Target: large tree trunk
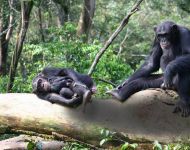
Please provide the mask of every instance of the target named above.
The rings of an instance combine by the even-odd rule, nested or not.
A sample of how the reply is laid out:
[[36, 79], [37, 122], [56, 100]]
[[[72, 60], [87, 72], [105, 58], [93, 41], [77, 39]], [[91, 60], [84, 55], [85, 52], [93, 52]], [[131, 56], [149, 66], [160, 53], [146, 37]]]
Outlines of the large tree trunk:
[[39, 25], [39, 32], [41, 36], [41, 41], [44, 42], [45, 42], [45, 38], [43, 30], [43, 26], [42, 17], [41, 6], [39, 6], [38, 9]]
[[69, 19], [69, 14], [70, 4], [70, 0], [53, 0], [56, 5], [57, 9], [57, 23], [58, 27], [60, 27], [64, 25], [64, 23], [68, 21]]
[[9, 75], [9, 81], [7, 87], [7, 91], [10, 92], [12, 88], [15, 76], [18, 63], [22, 50], [23, 44], [25, 38], [29, 23], [30, 15], [30, 13], [32, 9], [33, 5], [33, 1], [21, 1], [21, 12], [22, 14], [21, 27], [19, 31], [19, 34], [17, 39], [16, 46], [14, 53], [12, 57], [11, 65]]
[[79, 20], [77, 32], [77, 35], [80, 36], [84, 34], [85, 35], [84, 40], [84, 41], [88, 41], [88, 38], [92, 22], [95, 10], [95, 0], [84, 0], [84, 4], [82, 12]]
[[[112, 99], [102, 100], [93, 100], [93, 102], [87, 106], [85, 114], [82, 111], [82, 106], [75, 108], [70, 108], [50, 103], [46, 101], [38, 99], [34, 94], [0, 94], [0, 115], [1, 133], [20, 131], [31, 131], [43, 134], [57, 135], [65, 135], [97, 146], [102, 138], [100, 131], [102, 128], [106, 128], [112, 131], [123, 132], [128, 136], [128, 140], [138, 142], [144, 142], [157, 140], [163, 143], [180, 141], [180, 139], [185, 140], [189, 138], [190, 130], [189, 126], [190, 122], [190, 118], [183, 118], [178, 114], [173, 114], [172, 111], [175, 102], [174, 98], [175, 94], [169, 94], [162, 90], [147, 90], [136, 93], [132, 96], [124, 103], [116, 102], [118, 101]], [[24, 132], [27, 133], [31, 132]]]
[[[0, 2], [1, 7], [0, 8], [0, 34], [1, 32], [0, 39], [0, 75], [4, 75], [6, 74], [8, 69], [7, 68], [7, 63], [8, 47], [9, 41], [12, 34], [13, 28], [14, 16], [13, 11], [8, 7], [10, 6], [8, 5], [13, 6], [15, 2], [14, 0], [9, 0], [10, 4], [9, 4], [7, 0], [5, 0]], [[10, 15], [7, 15], [8, 14]]]

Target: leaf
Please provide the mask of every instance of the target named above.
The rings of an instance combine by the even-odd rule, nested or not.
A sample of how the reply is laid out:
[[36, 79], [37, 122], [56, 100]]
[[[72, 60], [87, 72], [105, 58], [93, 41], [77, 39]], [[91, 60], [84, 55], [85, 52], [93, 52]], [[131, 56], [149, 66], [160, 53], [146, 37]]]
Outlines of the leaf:
[[162, 150], [162, 146], [161, 145], [158, 141], [154, 141], [153, 145], [154, 143], [153, 150]]
[[174, 146], [173, 150], [177, 150], [181, 149], [181, 145], [180, 144], [176, 144], [178, 145]]
[[35, 146], [36, 147], [35, 143], [34, 143], [31, 141], [30, 140], [27, 146], [27, 150], [34, 150]]
[[109, 130], [106, 130], [105, 135], [106, 137], [109, 136], [110, 132]]
[[130, 144], [130, 147], [134, 149], [135, 149], [139, 146], [138, 145], [137, 143], [132, 143], [134, 144]]
[[171, 150], [170, 146], [166, 145], [164, 145], [164, 150]]
[[100, 135], [104, 135], [105, 129], [101, 129], [100, 133], [102, 134]]
[[109, 140], [108, 138], [104, 138], [106, 139], [102, 139], [100, 142], [100, 146], [101, 146]]
[[122, 145], [121, 150], [125, 150], [129, 147], [129, 143], [127, 141], [126, 143]]

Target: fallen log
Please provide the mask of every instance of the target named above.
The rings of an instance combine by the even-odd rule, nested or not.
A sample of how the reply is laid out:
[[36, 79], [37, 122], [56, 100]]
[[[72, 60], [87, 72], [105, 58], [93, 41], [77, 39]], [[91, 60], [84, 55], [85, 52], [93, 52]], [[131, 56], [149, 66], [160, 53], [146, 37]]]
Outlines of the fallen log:
[[173, 95], [169, 94], [162, 90], [156, 90], [152, 89], [139, 92], [130, 97], [125, 103], [121, 103], [116, 100], [112, 99], [100, 100], [94, 99], [92, 103], [87, 106], [85, 114], [82, 110], [82, 106], [75, 108], [70, 108], [55, 104], [52, 104], [46, 101], [39, 99], [35, 94], [20, 94], [18, 93], [0, 94], [0, 133], [4, 133], [9, 132], [22, 130], [35, 132], [41, 134], [46, 134], [51, 135], [55, 133], [68, 136], [81, 141], [95, 145], [99, 145], [99, 143], [102, 138], [100, 131], [102, 128], [106, 128], [110, 130], [125, 133], [131, 141], [140, 142], [140, 143], [144, 142], [157, 140], [164, 143], [181, 141], [181, 139], [186, 140], [190, 134], [190, 118], [183, 118], [178, 114], [173, 114], [172, 111], [174, 107], [175, 99]]

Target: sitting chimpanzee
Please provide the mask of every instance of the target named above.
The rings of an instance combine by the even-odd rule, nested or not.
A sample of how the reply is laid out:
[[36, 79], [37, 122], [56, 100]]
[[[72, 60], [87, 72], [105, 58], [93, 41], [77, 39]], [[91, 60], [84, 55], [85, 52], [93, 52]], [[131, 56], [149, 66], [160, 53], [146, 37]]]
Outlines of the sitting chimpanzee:
[[96, 87], [91, 78], [87, 75], [85, 75], [78, 73], [71, 69], [63, 68], [64, 69], [59, 68], [55, 68], [51, 67], [53, 68], [44, 68], [41, 73], [36, 76], [33, 80], [33, 92], [37, 94], [40, 98], [47, 100], [53, 103], [58, 103], [63, 105], [72, 106], [77, 106], [83, 102], [84, 102], [84, 109], [87, 102], [90, 102], [91, 96], [96, 91]]
[[[190, 115], [190, 30], [185, 27], [176, 24], [170, 21], [166, 21], [155, 27], [155, 37], [150, 55], [143, 65], [131, 76], [124, 82], [115, 89], [107, 92], [113, 96], [117, 99], [123, 102], [133, 94], [141, 90], [149, 88], [159, 88], [161, 87], [165, 89], [169, 89], [173, 88], [176, 89], [180, 97], [180, 101], [177, 103], [173, 112], [181, 112], [182, 117], [186, 117]], [[158, 68], [162, 68], [163, 74], [151, 74], [156, 71], [160, 69]]]

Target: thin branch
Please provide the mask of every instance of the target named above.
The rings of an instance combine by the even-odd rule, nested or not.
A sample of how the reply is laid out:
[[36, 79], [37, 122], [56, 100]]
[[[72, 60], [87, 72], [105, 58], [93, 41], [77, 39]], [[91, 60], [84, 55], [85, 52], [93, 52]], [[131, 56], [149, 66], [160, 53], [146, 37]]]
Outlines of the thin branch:
[[110, 84], [114, 87], [118, 86], [117, 85], [110, 81], [104, 79], [98, 78], [94, 78], [92, 79], [96, 79], [100, 81], [104, 82], [108, 84]]
[[127, 31], [123, 40], [120, 45], [119, 50], [117, 55], [118, 57], [121, 53], [124, 47], [125, 42], [128, 36], [128, 31]]
[[13, 1], [8, 0], [10, 9], [13, 10], [14, 10], [14, 12], [19, 13], [21, 13], [17, 10], [12, 6], [13, 2]]
[[0, 37], [4, 34], [6, 34], [10, 28], [12, 28], [15, 24], [15, 23], [8, 28], [2, 32], [0, 33]]
[[113, 41], [122, 30], [128, 22], [130, 17], [136, 12], [139, 10], [138, 8], [141, 3], [144, 0], [139, 0], [136, 4], [131, 10], [129, 14], [124, 18], [118, 27], [115, 31], [106, 42], [103, 48], [101, 48], [99, 52], [97, 54], [89, 70], [88, 75], [90, 75], [91, 76], [93, 72], [94, 71], [96, 66], [99, 61], [99, 60], [106, 50], [111, 44]]

